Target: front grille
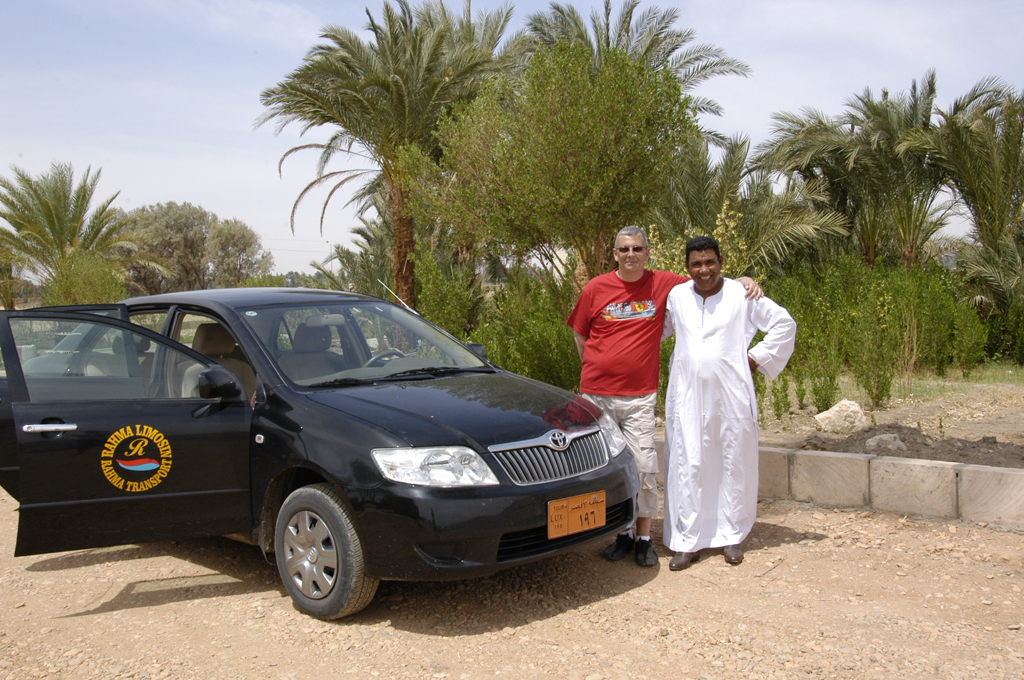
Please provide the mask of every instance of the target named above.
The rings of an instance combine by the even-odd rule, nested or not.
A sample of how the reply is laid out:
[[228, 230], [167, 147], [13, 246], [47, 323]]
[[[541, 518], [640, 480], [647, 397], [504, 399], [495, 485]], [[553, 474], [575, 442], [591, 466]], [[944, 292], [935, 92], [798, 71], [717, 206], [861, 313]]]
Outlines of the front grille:
[[559, 451], [545, 445], [537, 445], [491, 452], [515, 484], [520, 485], [534, 484], [563, 479], [582, 474], [603, 467], [608, 461], [608, 454], [602, 436], [599, 431], [573, 439], [566, 450]]
[[633, 499], [628, 499], [606, 509], [606, 526], [553, 539], [547, 539], [548, 525], [522, 531], [505, 534], [500, 541], [497, 554], [497, 562], [502, 562], [538, 556], [563, 548], [584, 543], [600, 536], [632, 524], [633, 516]]

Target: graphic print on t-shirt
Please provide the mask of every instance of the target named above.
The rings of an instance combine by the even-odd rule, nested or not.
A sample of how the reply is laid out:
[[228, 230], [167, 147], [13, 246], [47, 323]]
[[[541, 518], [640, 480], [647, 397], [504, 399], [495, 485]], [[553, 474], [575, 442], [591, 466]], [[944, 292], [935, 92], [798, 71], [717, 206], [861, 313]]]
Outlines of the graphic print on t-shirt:
[[610, 304], [604, 308], [601, 315], [605, 320], [616, 321], [654, 318], [656, 314], [657, 308], [655, 301], [651, 300], [616, 303]]

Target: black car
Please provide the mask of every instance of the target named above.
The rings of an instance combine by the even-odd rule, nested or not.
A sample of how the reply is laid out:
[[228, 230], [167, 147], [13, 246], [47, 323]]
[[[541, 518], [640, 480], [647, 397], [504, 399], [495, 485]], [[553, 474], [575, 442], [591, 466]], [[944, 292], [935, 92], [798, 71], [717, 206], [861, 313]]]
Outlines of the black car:
[[231, 534], [274, 553], [283, 582], [299, 609], [326, 620], [357, 612], [370, 602], [380, 580], [440, 580], [478, 577], [620, 531], [633, 523], [637, 473], [618, 428], [588, 400], [501, 369], [415, 313], [375, 297], [329, 291], [260, 288], [198, 291], [134, 298], [115, 305], [0, 312], [0, 483], [20, 504], [16, 556], [148, 541]]

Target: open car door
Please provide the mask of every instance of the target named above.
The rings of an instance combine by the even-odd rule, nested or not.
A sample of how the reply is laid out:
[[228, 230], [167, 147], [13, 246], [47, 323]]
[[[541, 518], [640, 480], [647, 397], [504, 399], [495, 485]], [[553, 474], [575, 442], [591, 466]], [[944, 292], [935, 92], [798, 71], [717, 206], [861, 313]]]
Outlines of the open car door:
[[12, 432], [0, 433], [17, 444], [19, 523], [16, 556], [138, 542], [248, 532], [253, 528], [249, 492], [249, 432], [253, 412], [237, 387], [237, 377], [207, 358], [150, 330], [92, 311], [55, 311], [51, 309], [0, 312], [0, 341], [8, 391]]
[[[10, 394], [3, 359], [0, 355], [0, 486], [16, 500], [19, 496], [19, 476], [18, 453], [14, 434], [13, 417], [10, 402]], [[112, 304], [82, 305], [59, 307], [48, 307], [48, 311], [71, 311], [96, 314], [113, 318], [129, 321], [129, 314], [126, 306], [118, 303]], [[34, 351], [34, 347], [29, 347], [28, 352]]]

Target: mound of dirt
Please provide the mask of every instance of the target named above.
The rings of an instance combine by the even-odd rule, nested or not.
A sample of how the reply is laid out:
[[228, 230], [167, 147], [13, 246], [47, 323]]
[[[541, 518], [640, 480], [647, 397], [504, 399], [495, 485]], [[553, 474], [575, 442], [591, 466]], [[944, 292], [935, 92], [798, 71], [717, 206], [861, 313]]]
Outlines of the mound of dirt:
[[[804, 449], [835, 452], [866, 453], [887, 456], [904, 457], [999, 467], [1024, 468], [1024, 446], [1015, 443], [1001, 442], [994, 436], [984, 436], [977, 441], [951, 437], [932, 437], [913, 427], [892, 423], [871, 426], [841, 439], [827, 437], [818, 432], [808, 435], [800, 448]], [[868, 440], [883, 434], [897, 434], [907, 450], [893, 450], [885, 449], [869, 451], [865, 445]]]

